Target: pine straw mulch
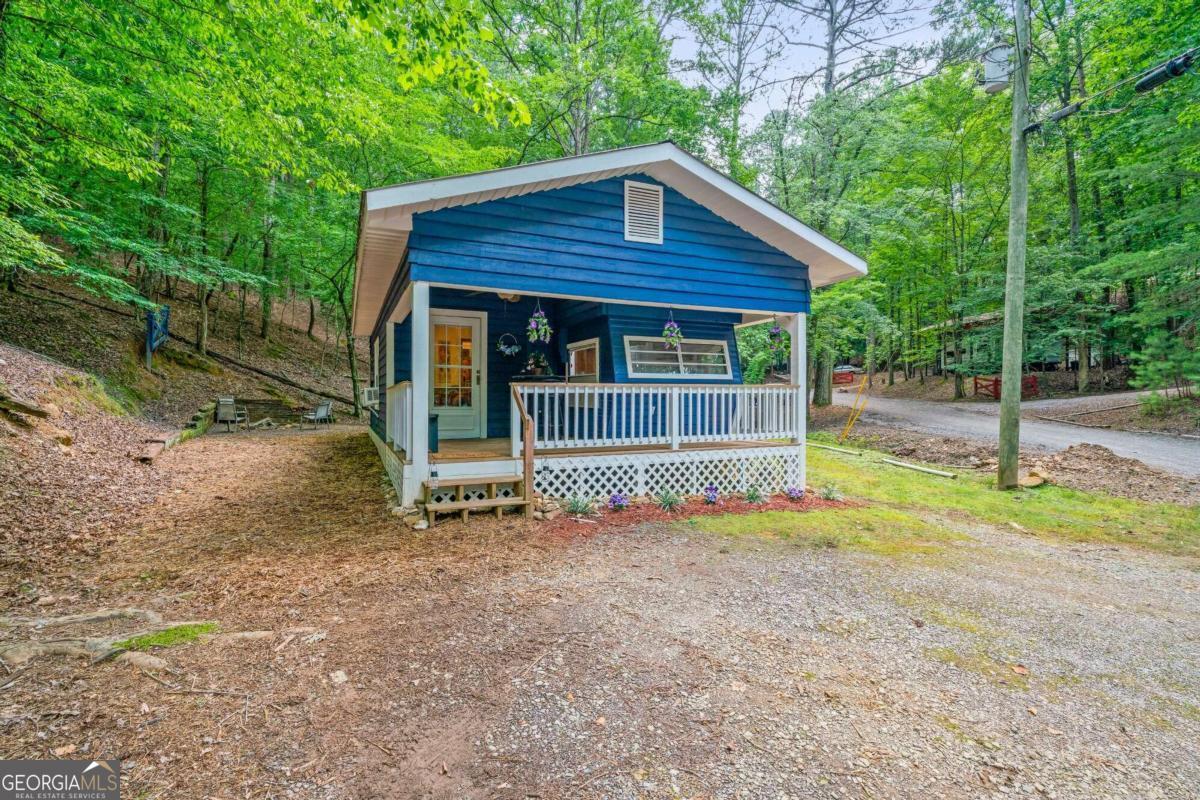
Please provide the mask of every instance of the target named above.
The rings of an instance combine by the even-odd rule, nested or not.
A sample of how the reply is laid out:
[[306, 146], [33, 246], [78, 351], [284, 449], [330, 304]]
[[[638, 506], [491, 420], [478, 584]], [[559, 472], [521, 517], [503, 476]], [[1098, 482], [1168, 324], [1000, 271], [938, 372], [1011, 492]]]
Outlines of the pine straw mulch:
[[858, 505], [852, 501], [832, 501], [819, 498], [809, 489], [801, 499], [793, 500], [781, 495], [772, 495], [763, 502], [753, 503], [740, 496], [723, 497], [715, 503], [706, 503], [702, 499], [691, 498], [673, 512], [663, 509], [650, 498], [638, 498], [625, 510], [598, 509], [595, 513], [585, 515], [564, 514], [547, 524], [544, 529], [547, 534], [560, 537], [585, 536], [625, 529], [632, 531], [641, 525], [670, 523], [694, 517], [727, 514], [745, 514], [775, 511], [793, 511], [798, 512], [852, 507]]
[[137, 418], [116, 414], [91, 377], [22, 349], [0, 344], [0, 381], [10, 395], [41, 406], [49, 413], [45, 419], [20, 415], [0, 419], [0, 548], [0, 570], [8, 575], [0, 595], [2, 605], [38, 599], [30, 581], [42, 571], [58, 569], [65, 560], [99, 558], [102, 541], [155, 499], [170, 476], [157, 466], [138, 463], [129, 454], [140, 452], [146, 439], [164, 437], [170, 430]]
[[[370, 441], [360, 429], [210, 434], [163, 453], [156, 468], [170, 474], [155, 502], [124, 527], [96, 536], [97, 553], [67, 552], [30, 577], [24, 601], [12, 597], [9, 615], [59, 616], [102, 608], [146, 608], [168, 620], [215, 621], [218, 635], [154, 653], [168, 662], [162, 670], [62, 657], [40, 658], [15, 668], [0, 696], [0, 751], [9, 757], [112, 756], [122, 758], [127, 792], [137, 796], [465, 797], [489, 779], [474, 750], [474, 735], [508, 712], [514, 685], [562, 639], [578, 634], [552, 606], [564, 599], [538, 587], [596, 533], [695, 514], [750, 511], [738, 499], [707, 508], [694, 503], [670, 516], [646, 504], [581, 523], [566, 517], [544, 524], [516, 516], [442, 520], [431, 531], [412, 533], [385, 507], [383, 474]], [[800, 503], [776, 499], [752, 510], [818, 508], [828, 504], [810, 496]], [[44, 639], [57, 635], [54, 627], [2, 631], [0, 645], [21, 635]], [[119, 626], [105, 625], [105, 635], [119, 634]]]

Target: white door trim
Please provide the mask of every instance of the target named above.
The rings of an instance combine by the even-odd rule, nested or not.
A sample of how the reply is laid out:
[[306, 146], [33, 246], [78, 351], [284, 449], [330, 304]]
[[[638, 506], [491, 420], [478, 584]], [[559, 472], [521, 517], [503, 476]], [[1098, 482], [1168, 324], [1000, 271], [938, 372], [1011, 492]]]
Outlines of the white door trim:
[[488, 338], [488, 315], [486, 311], [435, 308], [431, 307], [429, 311], [429, 328], [427, 332], [428, 347], [430, 354], [428, 369], [427, 392], [430, 398], [429, 407], [431, 411], [434, 407], [432, 399], [433, 383], [433, 366], [435, 359], [432, 350], [434, 346], [434, 339], [432, 330], [434, 317], [456, 317], [473, 320], [478, 320], [480, 333], [478, 362], [479, 374], [479, 397], [480, 431], [479, 438], [488, 438], [488, 362], [489, 350], [487, 346]]

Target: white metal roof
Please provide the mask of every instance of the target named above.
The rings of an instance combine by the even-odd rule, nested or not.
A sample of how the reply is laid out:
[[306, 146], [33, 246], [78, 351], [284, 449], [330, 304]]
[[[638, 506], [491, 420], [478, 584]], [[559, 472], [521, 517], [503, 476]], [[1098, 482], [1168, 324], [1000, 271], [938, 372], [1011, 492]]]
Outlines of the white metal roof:
[[554, 189], [636, 173], [647, 174], [756, 237], [809, 266], [812, 285], [816, 288], [867, 273], [865, 260], [678, 147], [670, 141], [534, 163], [457, 176], [415, 182], [367, 190], [362, 195], [354, 300], [354, 334], [369, 334], [383, 304], [386, 291], [403, 257], [412, 223], [412, 214]]

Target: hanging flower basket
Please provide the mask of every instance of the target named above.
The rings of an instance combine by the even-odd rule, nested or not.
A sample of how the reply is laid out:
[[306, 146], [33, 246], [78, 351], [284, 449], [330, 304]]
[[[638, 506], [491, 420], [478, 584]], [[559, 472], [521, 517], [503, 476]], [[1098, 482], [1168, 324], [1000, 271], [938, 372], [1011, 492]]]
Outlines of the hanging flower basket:
[[497, 351], [507, 358], [514, 358], [521, 352], [522, 348], [513, 334], [506, 332], [499, 337], [496, 346]]
[[683, 339], [683, 333], [680, 327], [673, 319], [673, 314], [669, 314], [669, 318], [662, 331], [662, 337], [664, 344], [664, 348], [669, 349], [679, 350]]
[[527, 327], [527, 335], [529, 342], [538, 342], [549, 343], [553, 332], [545, 313], [540, 309], [540, 300], [536, 309], [530, 318]]
[[773, 324], [768, 333], [768, 347], [770, 351], [775, 354], [781, 354], [786, 350], [787, 344], [787, 340], [784, 331], [777, 321], [773, 321]]

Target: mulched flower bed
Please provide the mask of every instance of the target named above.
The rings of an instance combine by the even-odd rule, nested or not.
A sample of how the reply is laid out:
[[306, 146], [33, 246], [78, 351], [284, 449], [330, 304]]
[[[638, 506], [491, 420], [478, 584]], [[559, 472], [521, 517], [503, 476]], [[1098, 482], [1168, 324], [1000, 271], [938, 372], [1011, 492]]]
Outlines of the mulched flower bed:
[[851, 501], [833, 501], [821, 499], [809, 490], [802, 499], [792, 500], [783, 495], [772, 495], [763, 503], [751, 503], [740, 497], [725, 497], [715, 504], [706, 503], [700, 497], [689, 499], [679, 508], [672, 512], [665, 511], [648, 498], [636, 498], [627, 510], [615, 511], [603, 509], [594, 514], [582, 517], [564, 514], [545, 526], [544, 530], [551, 535], [586, 536], [623, 527], [630, 527], [646, 523], [678, 521], [697, 516], [756, 513], [767, 511], [809, 511], [851, 508], [862, 504]]

